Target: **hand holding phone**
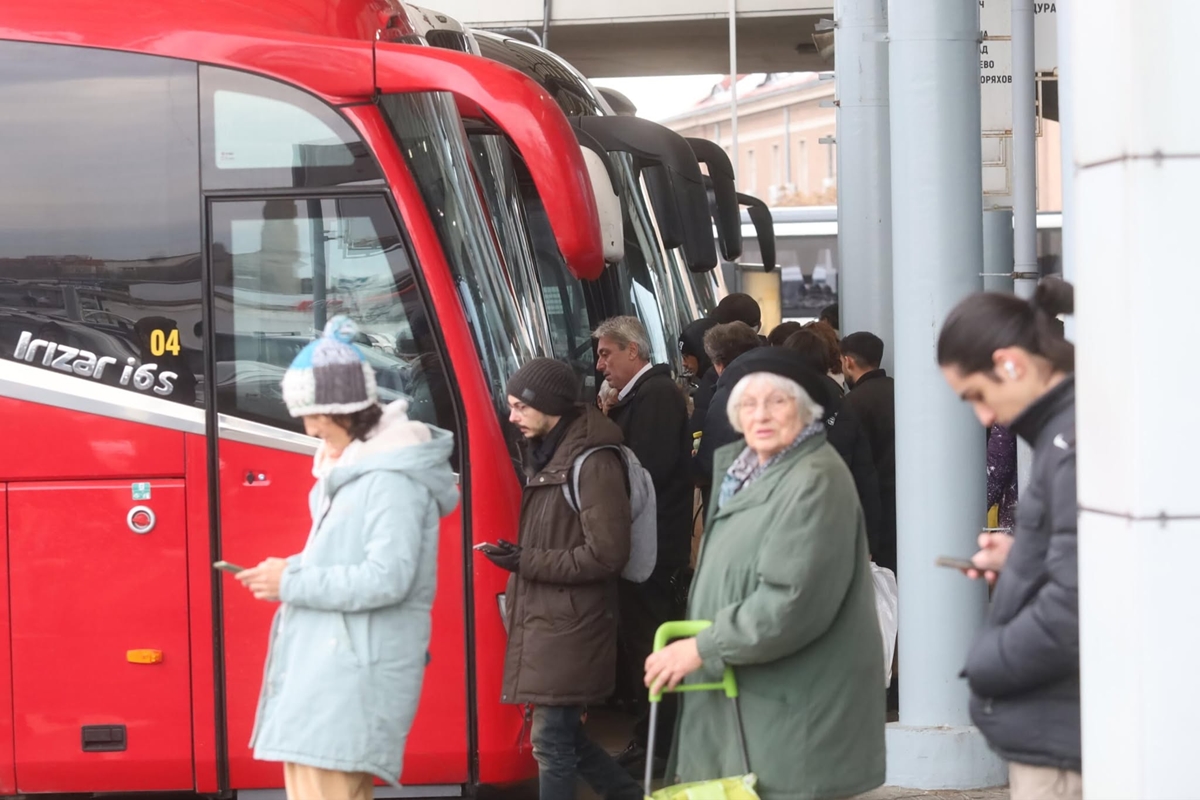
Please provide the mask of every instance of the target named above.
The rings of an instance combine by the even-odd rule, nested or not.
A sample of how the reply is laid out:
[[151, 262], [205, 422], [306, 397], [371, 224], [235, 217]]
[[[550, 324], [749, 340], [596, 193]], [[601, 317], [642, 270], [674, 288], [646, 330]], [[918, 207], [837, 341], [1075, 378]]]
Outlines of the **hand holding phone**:
[[965, 559], [946, 556], [939, 556], [935, 562], [936, 566], [961, 570], [964, 571], [978, 569], [970, 559]]
[[472, 549], [477, 551], [481, 551], [487, 548], [496, 546], [492, 543], [488, 542], [485, 542], [474, 545]]
[[234, 574], [244, 571], [244, 568], [221, 559], [213, 564], [213, 568]]

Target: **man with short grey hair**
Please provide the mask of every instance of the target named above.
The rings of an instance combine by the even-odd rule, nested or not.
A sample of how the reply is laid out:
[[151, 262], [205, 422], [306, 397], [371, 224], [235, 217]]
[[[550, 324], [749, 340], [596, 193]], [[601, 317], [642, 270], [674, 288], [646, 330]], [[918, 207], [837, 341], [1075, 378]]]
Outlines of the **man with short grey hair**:
[[[658, 559], [653, 575], [643, 584], [621, 583], [620, 636], [627, 675], [633, 686], [642, 687], [645, 659], [652, 653], [654, 634], [661, 623], [680, 618], [683, 609], [677, 599], [679, 582], [685, 579], [691, 552], [693, 494], [690, 473], [691, 446], [686, 400], [667, 365], [652, 365], [648, 333], [637, 317], [621, 316], [604, 321], [592, 334], [597, 341], [597, 368], [619, 395], [607, 414], [623, 431], [626, 443], [650, 474], [656, 491]], [[644, 717], [636, 727], [635, 739], [618, 759], [633, 770], [645, 752], [649, 717]], [[669, 750], [671, 736], [662, 734], [673, 730], [674, 695], [666, 695], [660, 713], [662, 720], [656, 748], [664, 758]]]

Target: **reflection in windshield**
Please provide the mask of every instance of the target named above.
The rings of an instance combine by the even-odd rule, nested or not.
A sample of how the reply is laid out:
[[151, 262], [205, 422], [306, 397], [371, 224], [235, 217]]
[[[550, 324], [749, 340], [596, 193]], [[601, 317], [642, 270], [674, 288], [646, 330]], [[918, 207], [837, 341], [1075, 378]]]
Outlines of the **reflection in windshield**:
[[474, 166], [507, 269], [506, 273], [524, 325], [538, 346], [540, 355], [547, 355], [552, 351], [551, 337], [538, 288], [537, 268], [527, 232], [527, 224], [510, 148], [506, 140], [496, 134], [471, 134], [469, 138]]
[[520, 476], [519, 432], [506, 423], [508, 412], [505, 388], [509, 376], [539, 353], [528, 330], [521, 323], [521, 314], [492, 239], [487, 219], [477, 194], [466, 144], [466, 136], [453, 96], [447, 93], [413, 93], [383, 96], [380, 104], [416, 181], [438, 234], [467, 316], [517, 472]]
[[[678, 340], [681, 329], [659, 241], [649, 216], [649, 210], [633, 167], [633, 156], [622, 152], [614, 152], [609, 154], [614, 162], [620, 183], [624, 220], [624, 231], [626, 240], [625, 257], [618, 271], [633, 305], [631, 312], [640, 318], [650, 335], [655, 363], [670, 365], [676, 372], [680, 371], [677, 349], [671, 345]], [[637, 284], [643, 291], [635, 293], [631, 284]]]

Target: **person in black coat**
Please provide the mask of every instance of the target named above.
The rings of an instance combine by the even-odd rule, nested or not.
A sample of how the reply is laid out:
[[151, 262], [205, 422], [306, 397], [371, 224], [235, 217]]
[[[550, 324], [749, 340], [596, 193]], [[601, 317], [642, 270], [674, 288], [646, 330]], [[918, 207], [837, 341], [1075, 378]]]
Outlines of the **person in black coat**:
[[827, 374], [826, 368], [830, 355], [826, 341], [813, 330], [800, 330], [788, 337], [783, 347], [799, 354], [809, 369], [822, 378], [829, 393], [828, 401], [824, 405], [824, 418], [828, 443], [836, 449], [851, 471], [864, 514], [872, 556], [877, 558], [882, 530], [882, 510], [879, 483], [867, 433], [853, 406], [843, 399], [840, 385]]
[[719, 447], [744, 438], [741, 434], [734, 431], [729, 421], [726, 406], [736, 379], [725, 375], [731, 365], [744, 354], [761, 346], [761, 339], [751, 327], [741, 321], [717, 325], [705, 334], [705, 348], [718, 375], [713, 394], [700, 427], [700, 441], [691, 465], [693, 478], [702, 495], [704, 505], [707, 509], [712, 482], [713, 455]]
[[1012, 800], [1040, 797], [1082, 798], [1079, 661], [1074, 349], [1054, 328], [1055, 316], [1073, 311], [1072, 287], [1058, 279], [1045, 279], [1030, 303], [1007, 294], [978, 293], [967, 298], [949, 315], [938, 340], [937, 359], [950, 388], [972, 406], [984, 427], [1000, 424], [1010, 428], [1034, 448], [1031, 478], [1018, 503], [1014, 536], [986, 531], [979, 536], [980, 547], [967, 576], [987, 578], [995, 587], [986, 624], [971, 648], [964, 673], [971, 687], [971, 718], [994, 750], [1008, 761]]
[[884, 344], [880, 338], [866, 331], [847, 335], [841, 342], [843, 371], [851, 383], [851, 389], [845, 397], [844, 407], [852, 408], [861, 421], [866, 431], [874, 461], [880, 491], [881, 515], [877, 550], [873, 550], [876, 563], [895, 572], [897, 568], [896, 535], [895, 438], [895, 417], [894, 382], [880, 366], [883, 358]]
[[679, 350], [689, 382], [693, 406], [692, 413], [692, 422], [689, 433], [694, 434], [700, 430], [712, 396], [718, 376], [704, 348], [703, 340], [706, 332], [719, 323], [712, 318], [703, 318], [692, 323], [685, 327], [679, 338]]
[[[597, 367], [618, 396], [606, 413], [623, 431], [624, 441], [651, 476], [656, 494], [658, 557], [652, 575], [644, 583], [619, 582], [620, 607], [619, 642], [622, 676], [627, 686], [640, 687], [646, 658], [652, 653], [655, 632], [662, 623], [682, 618], [682, 586], [690, 560], [694, 496], [690, 475], [691, 443], [686, 399], [667, 366], [651, 364], [649, 335], [636, 317], [622, 316], [606, 320], [592, 333], [597, 342]], [[646, 756], [649, 716], [644, 716], [635, 729], [634, 739], [618, 759], [623, 766], [633, 767]], [[674, 723], [674, 695], [668, 695], [660, 707], [661, 732], [672, 731]], [[664, 760], [670, 749], [671, 736], [659, 734], [657, 750]]]

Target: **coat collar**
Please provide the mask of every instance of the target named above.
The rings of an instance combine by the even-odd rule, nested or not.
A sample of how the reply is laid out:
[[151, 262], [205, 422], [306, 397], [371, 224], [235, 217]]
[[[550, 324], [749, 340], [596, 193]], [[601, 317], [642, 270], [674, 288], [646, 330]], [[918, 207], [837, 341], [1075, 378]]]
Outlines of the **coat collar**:
[[1074, 380], [1073, 373], [1063, 378], [1059, 383], [1036, 400], [1013, 421], [1010, 429], [1030, 444], [1034, 444], [1044, 428], [1065, 411], [1073, 407], [1075, 399]]
[[855, 387], [860, 386], [869, 381], [888, 377], [885, 369], [876, 369], [863, 374], [858, 380], [853, 383]]
[[[769, 501], [774, 491], [789, 473], [794, 466], [821, 447], [826, 441], [826, 435], [823, 431], [817, 433], [802, 443], [769, 468], [762, 476], [729, 499], [724, 505], [709, 513], [706, 529], [716, 520], [748, 508], [761, 505]], [[714, 474], [723, 475], [745, 446], [744, 442], [739, 441], [721, 448], [714, 455]]]
[[613, 405], [613, 408], [619, 408], [624, 406], [631, 402], [636, 395], [639, 389], [648, 381], [660, 375], [666, 375], [669, 379], [672, 375], [668, 365], [652, 365], [649, 369], [641, 373], [633, 382], [626, 395]]
[[585, 407], [580, 415], [572, 421], [564, 433], [553, 455], [545, 467], [530, 478], [529, 485], [560, 484], [564, 482], [577, 457], [588, 448], [609, 445], [620, 445], [623, 440], [621, 429], [596, 408], [590, 405]]

